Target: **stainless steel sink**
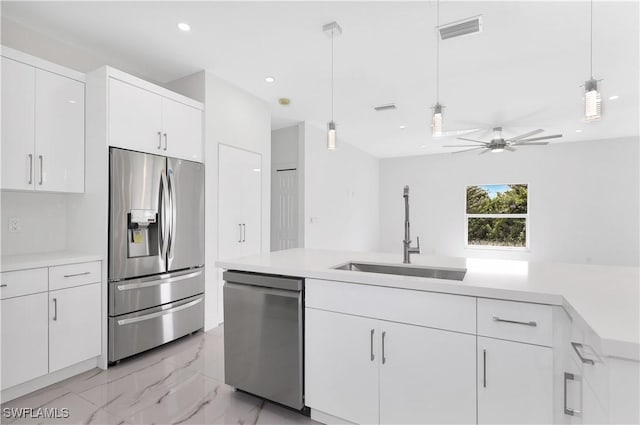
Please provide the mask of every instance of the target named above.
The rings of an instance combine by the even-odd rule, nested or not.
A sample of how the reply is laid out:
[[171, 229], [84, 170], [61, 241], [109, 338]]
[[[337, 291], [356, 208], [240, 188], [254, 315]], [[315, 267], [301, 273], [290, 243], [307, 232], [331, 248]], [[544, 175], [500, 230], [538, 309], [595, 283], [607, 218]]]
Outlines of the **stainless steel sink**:
[[415, 266], [406, 266], [350, 262], [333, 268], [339, 270], [355, 271], [364, 272], [397, 275], [451, 280], [462, 281], [466, 273], [466, 269], [443, 269]]

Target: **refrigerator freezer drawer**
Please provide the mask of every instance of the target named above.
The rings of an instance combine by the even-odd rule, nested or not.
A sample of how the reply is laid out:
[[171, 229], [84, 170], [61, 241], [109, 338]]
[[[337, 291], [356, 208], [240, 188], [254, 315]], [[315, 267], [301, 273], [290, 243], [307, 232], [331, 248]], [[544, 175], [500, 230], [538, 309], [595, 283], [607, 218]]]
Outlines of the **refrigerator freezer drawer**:
[[110, 283], [109, 294], [109, 316], [117, 316], [165, 304], [200, 294], [204, 292], [204, 268], [200, 268], [148, 277]]
[[203, 328], [204, 324], [204, 294], [195, 297], [126, 315], [109, 318], [109, 361], [113, 362], [147, 350], [176, 339]]

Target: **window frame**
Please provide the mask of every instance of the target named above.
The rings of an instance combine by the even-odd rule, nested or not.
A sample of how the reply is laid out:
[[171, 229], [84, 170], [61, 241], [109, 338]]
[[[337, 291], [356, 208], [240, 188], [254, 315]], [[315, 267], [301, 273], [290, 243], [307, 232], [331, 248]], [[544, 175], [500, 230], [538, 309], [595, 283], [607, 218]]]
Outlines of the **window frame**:
[[[531, 211], [529, 202], [531, 198], [530, 187], [530, 183], [490, 183], [488, 184], [471, 184], [465, 185], [463, 194], [464, 216], [464, 248], [474, 250], [501, 251], [515, 251], [526, 252], [530, 251], [530, 215]], [[467, 191], [469, 187], [477, 186], [514, 185], [514, 184], [527, 185], [527, 213], [509, 214], [471, 214], [467, 213]], [[517, 246], [483, 245], [473, 245], [468, 243], [468, 226], [469, 218], [521, 218], [525, 219], [525, 246], [521, 247]]]

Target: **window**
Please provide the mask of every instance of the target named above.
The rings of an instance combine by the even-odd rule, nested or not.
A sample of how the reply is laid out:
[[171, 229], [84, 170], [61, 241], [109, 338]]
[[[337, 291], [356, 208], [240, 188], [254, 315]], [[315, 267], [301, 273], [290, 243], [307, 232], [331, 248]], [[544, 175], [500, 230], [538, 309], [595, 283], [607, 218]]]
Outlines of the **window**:
[[472, 247], [500, 247], [523, 248], [528, 247], [528, 184], [503, 184], [501, 185], [489, 185], [467, 186], [466, 191], [466, 224], [467, 246]]

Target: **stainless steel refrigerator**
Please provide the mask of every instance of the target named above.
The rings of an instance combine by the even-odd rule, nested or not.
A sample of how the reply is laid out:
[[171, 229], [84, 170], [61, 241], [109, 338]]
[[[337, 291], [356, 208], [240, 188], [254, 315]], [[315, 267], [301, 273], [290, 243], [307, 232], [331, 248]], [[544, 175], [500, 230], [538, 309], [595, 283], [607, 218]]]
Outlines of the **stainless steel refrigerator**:
[[195, 162], [114, 148], [110, 148], [109, 246], [108, 271], [109, 288], [108, 325], [109, 362], [114, 362], [173, 340], [203, 328], [204, 318], [204, 165]]

